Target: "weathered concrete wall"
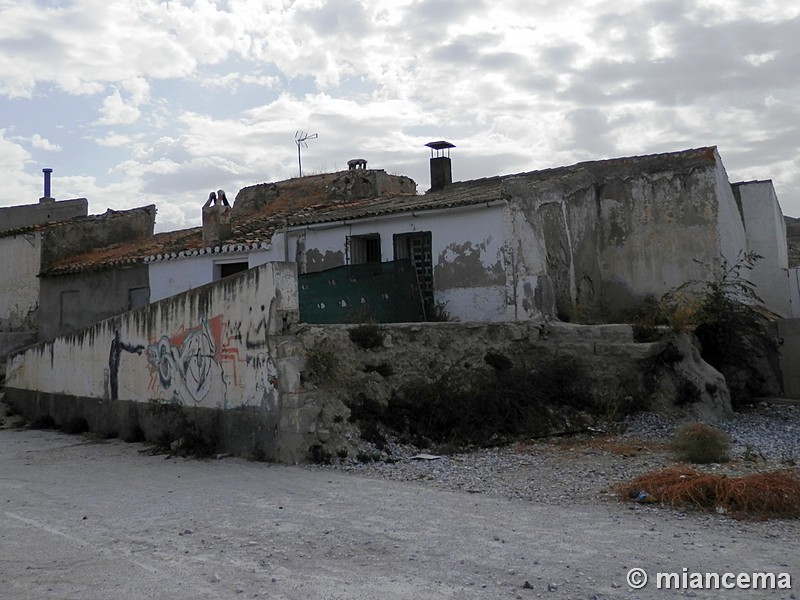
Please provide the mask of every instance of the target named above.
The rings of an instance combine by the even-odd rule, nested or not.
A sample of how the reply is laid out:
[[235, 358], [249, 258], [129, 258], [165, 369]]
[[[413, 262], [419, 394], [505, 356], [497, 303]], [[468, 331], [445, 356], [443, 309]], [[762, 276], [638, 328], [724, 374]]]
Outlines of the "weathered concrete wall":
[[88, 213], [88, 200], [83, 198], [48, 202], [41, 202], [37, 204], [23, 205], [0, 208], [0, 232], [49, 222], [66, 220], [78, 217], [85, 217]]
[[743, 275], [756, 285], [756, 291], [766, 307], [780, 316], [787, 317], [792, 316], [792, 306], [789, 288], [788, 253], [786, 234], [786, 225], [778, 199], [771, 181], [753, 181], [734, 184], [733, 191], [739, 205], [744, 225], [748, 251], [752, 251], [764, 257], [757, 262], [754, 270]]
[[43, 341], [81, 329], [97, 322], [128, 311], [136, 307], [132, 305], [132, 293], [139, 290], [146, 295], [149, 302], [148, 280], [148, 268], [144, 265], [137, 265], [132, 267], [92, 271], [54, 276], [41, 276], [40, 281], [40, 301], [39, 340]]
[[[219, 423], [220, 433], [235, 437], [222, 440], [222, 448], [249, 448], [266, 458], [294, 462], [303, 458], [309, 421], [315, 419], [315, 408], [306, 406], [299, 379], [301, 357], [297, 356], [295, 338], [284, 336], [286, 326], [297, 319], [298, 306], [295, 265], [284, 263], [272, 263], [93, 325], [85, 330], [38, 345], [9, 357], [6, 396], [28, 414], [44, 410], [59, 410], [59, 416], [76, 415], [93, 401], [107, 408], [82, 416], [102, 421], [90, 423], [90, 427], [120, 430], [131, 425], [124, 417], [132, 413], [115, 407], [119, 401], [133, 408], [138, 426], [144, 427], [143, 412], [146, 407], [183, 407], [196, 422]], [[244, 434], [231, 424], [239, 419], [250, 423]], [[153, 429], [144, 432], [151, 437], [160, 435]]]
[[[660, 296], [687, 281], [706, 277], [707, 273], [697, 261], [713, 266], [719, 264], [721, 254], [733, 261], [745, 246], [744, 228], [723, 167], [716, 150], [708, 149], [688, 157], [658, 156], [627, 160], [588, 163], [572, 169], [562, 169], [559, 177], [545, 177], [540, 173], [511, 177], [505, 185], [515, 219], [515, 232], [524, 236], [517, 249], [516, 265], [519, 279], [545, 273], [549, 276], [559, 313], [566, 318], [581, 318], [584, 313], [617, 313], [631, 308], [648, 295]], [[529, 298], [533, 288], [529, 283], [527, 292]]]
[[3, 267], [0, 271], [0, 332], [15, 332], [36, 331], [38, 324], [40, 283], [38, 278], [41, 248], [41, 234], [37, 231], [0, 237], [0, 254], [3, 258]]

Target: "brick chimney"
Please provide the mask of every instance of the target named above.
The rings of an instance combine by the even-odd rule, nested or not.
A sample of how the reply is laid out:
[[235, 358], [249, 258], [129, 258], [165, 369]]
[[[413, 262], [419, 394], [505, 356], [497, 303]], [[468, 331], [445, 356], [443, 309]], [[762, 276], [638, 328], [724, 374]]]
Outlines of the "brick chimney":
[[202, 227], [203, 241], [204, 245], [209, 246], [222, 242], [231, 237], [232, 233], [231, 218], [231, 207], [224, 205], [216, 203], [202, 207]]
[[446, 141], [436, 141], [425, 144], [427, 147], [431, 148], [430, 173], [431, 186], [429, 191], [437, 191], [443, 189], [452, 183], [452, 175], [451, 162], [448, 151], [456, 146]]

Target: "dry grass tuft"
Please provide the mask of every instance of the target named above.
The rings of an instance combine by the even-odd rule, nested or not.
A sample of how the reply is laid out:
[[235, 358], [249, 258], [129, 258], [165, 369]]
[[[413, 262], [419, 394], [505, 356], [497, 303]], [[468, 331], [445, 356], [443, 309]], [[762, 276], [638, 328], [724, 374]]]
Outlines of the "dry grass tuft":
[[672, 442], [673, 449], [678, 459], [682, 461], [699, 464], [727, 462], [730, 446], [730, 438], [726, 433], [718, 429], [702, 423], [690, 423], [682, 426], [675, 431]]
[[800, 518], [800, 470], [790, 469], [761, 473], [740, 477], [727, 477], [723, 475], [703, 473], [685, 466], [678, 466], [643, 474], [627, 483], [616, 485], [615, 490], [620, 499], [629, 500], [644, 492], [651, 501], [662, 502], [676, 508], [695, 508], [712, 511], [724, 512], [735, 518], [745, 519]]

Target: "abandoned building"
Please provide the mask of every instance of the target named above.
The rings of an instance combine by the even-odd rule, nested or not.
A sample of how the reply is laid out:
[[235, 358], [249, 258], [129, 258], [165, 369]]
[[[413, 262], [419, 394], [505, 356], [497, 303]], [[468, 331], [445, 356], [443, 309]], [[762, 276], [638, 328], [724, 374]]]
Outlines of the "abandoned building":
[[[89, 421], [111, 427], [152, 426], [152, 416], [141, 408], [153, 400], [225, 413], [224, 430], [237, 432], [235, 447], [253, 449], [254, 442], [269, 457], [290, 462], [301, 460], [308, 446], [327, 437], [326, 400], [303, 383], [304, 359], [311, 338], [330, 334], [301, 332], [297, 324], [430, 321], [443, 316], [464, 323], [496, 324], [490, 336], [536, 340], [541, 322], [578, 321], [588, 315], [617, 315], [688, 281], [711, 277], [709, 270], [750, 251], [762, 256], [752, 274], [767, 311], [778, 317], [793, 317], [800, 307], [796, 271], [788, 266], [785, 222], [770, 180], [731, 184], [714, 146], [656, 155], [586, 162], [564, 167], [454, 183], [449, 142], [431, 142], [431, 190], [420, 195], [411, 179], [368, 168], [364, 159], [356, 159], [349, 170], [242, 188], [231, 207], [217, 203], [202, 208], [203, 226], [153, 235], [154, 206], [30, 227], [58, 228], [61, 233], [38, 241], [40, 249], [14, 263], [19, 274], [6, 273], [5, 294], [18, 276], [39, 280], [27, 296], [28, 312], [36, 311], [39, 344], [10, 356], [7, 394], [32, 414], [84, 415]], [[30, 231], [19, 228], [0, 233], [0, 243], [14, 245], [21, 258]], [[600, 335], [629, 342], [631, 328], [598, 330]], [[647, 348], [626, 349], [637, 356]]]
[[[160, 234], [52, 261], [41, 273], [42, 283], [65, 292], [99, 278], [134, 279], [127, 286], [154, 302], [271, 261], [295, 262], [300, 276], [301, 319], [324, 322], [425, 320], [437, 309], [460, 321], [520, 321], [545, 318], [577, 320], [586, 315], [619, 315], [649, 296], [658, 297], [685, 282], [709, 277], [708, 269], [749, 250], [763, 256], [751, 275], [767, 308], [778, 316], [790, 316], [800, 308], [795, 271], [788, 268], [785, 226], [779, 204], [770, 180], [730, 184], [719, 154], [713, 147], [656, 155], [588, 162], [560, 168], [453, 183], [448, 142], [439, 142], [431, 161], [432, 190], [418, 195], [414, 181], [359, 164], [357, 169], [246, 187], [238, 192], [233, 208], [213, 206], [202, 209], [203, 227]], [[348, 278], [350, 285], [334, 289], [313, 273], [345, 268], [329, 275]], [[112, 307], [97, 306], [99, 319], [120, 308], [119, 301]], [[416, 295], [419, 308], [408, 312], [409, 294]], [[391, 264], [408, 260], [414, 272]], [[409, 284], [391, 286], [391, 282], [406, 276]], [[381, 303], [404, 308], [396, 314]], [[141, 281], [147, 272], [147, 292]]]

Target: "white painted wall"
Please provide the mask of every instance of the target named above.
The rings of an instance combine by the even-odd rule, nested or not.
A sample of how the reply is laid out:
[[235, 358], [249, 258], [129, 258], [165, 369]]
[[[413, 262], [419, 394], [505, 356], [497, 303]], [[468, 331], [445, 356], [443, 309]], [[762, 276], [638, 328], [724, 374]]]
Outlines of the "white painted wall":
[[789, 289], [790, 279], [788, 269], [788, 253], [785, 220], [771, 180], [740, 183], [737, 187], [741, 202], [741, 208], [748, 250], [756, 252], [764, 258], [756, 262], [754, 270], [744, 275], [756, 286], [756, 292], [768, 309], [784, 317], [791, 317], [793, 312]]
[[[507, 259], [507, 207], [502, 204], [482, 205], [442, 210], [421, 211], [413, 214], [389, 215], [340, 224], [322, 224], [304, 227], [306, 253], [313, 248], [321, 253], [345, 253], [348, 236], [380, 234], [382, 262], [394, 260], [394, 235], [418, 232], [431, 232], [432, 258], [434, 269], [434, 297], [437, 302], [442, 302], [450, 316], [461, 321], [496, 321], [513, 320], [513, 301], [507, 287], [512, 277], [510, 264]], [[458, 278], [453, 272], [447, 270], [446, 263], [460, 262], [493, 273], [493, 277]]]
[[[304, 271], [306, 256], [314, 250], [321, 255], [341, 255], [342, 264], [347, 264], [347, 237], [374, 234], [380, 234], [382, 262], [394, 260], [394, 234], [431, 231], [432, 237], [432, 252], [434, 268], [434, 295], [436, 301], [444, 303], [451, 316], [464, 321], [476, 320], [497, 321], [514, 320], [513, 285], [510, 292], [506, 285], [514, 275], [507, 257], [508, 221], [504, 204], [488, 206], [482, 205], [438, 211], [425, 211], [413, 214], [390, 215], [344, 223], [329, 223], [289, 229], [287, 244], [284, 240], [285, 231], [276, 232], [269, 248], [247, 253], [218, 253], [149, 262], [151, 303], [202, 286], [214, 280], [214, 265], [221, 262], [237, 262], [248, 261], [251, 268], [273, 261], [300, 260], [299, 271]], [[446, 272], [445, 263], [460, 260], [492, 272], [494, 281], [481, 281], [481, 277], [467, 278], [457, 281]]]
[[283, 258], [274, 258], [269, 250], [258, 250], [247, 253], [241, 252], [211, 253], [165, 260], [156, 260], [148, 264], [149, 269], [150, 301], [155, 302], [163, 299], [210, 283], [215, 280], [215, 265], [224, 263], [243, 262], [248, 262], [250, 268], [262, 265], [269, 261], [281, 261]]
[[270, 263], [201, 290], [180, 295], [96, 324], [85, 330], [33, 347], [13, 356], [8, 367], [6, 387], [81, 397], [145, 402], [154, 399], [190, 406], [227, 409], [239, 406], [259, 406], [269, 410], [276, 409], [280, 392], [296, 392], [299, 387], [298, 369], [291, 368], [291, 358], [277, 357], [275, 335], [281, 330], [283, 314], [298, 312], [295, 264]]
[[28, 315], [37, 311], [39, 304], [39, 274], [41, 255], [41, 235], [35, 231], [30, 233], [0, 237], [0, 254], [3, 258], [3, 267], [0, 271], [0, 327], [2, 331], [22, 331], [36, 326], [36, 318], [32, 315], [33, 323]]

